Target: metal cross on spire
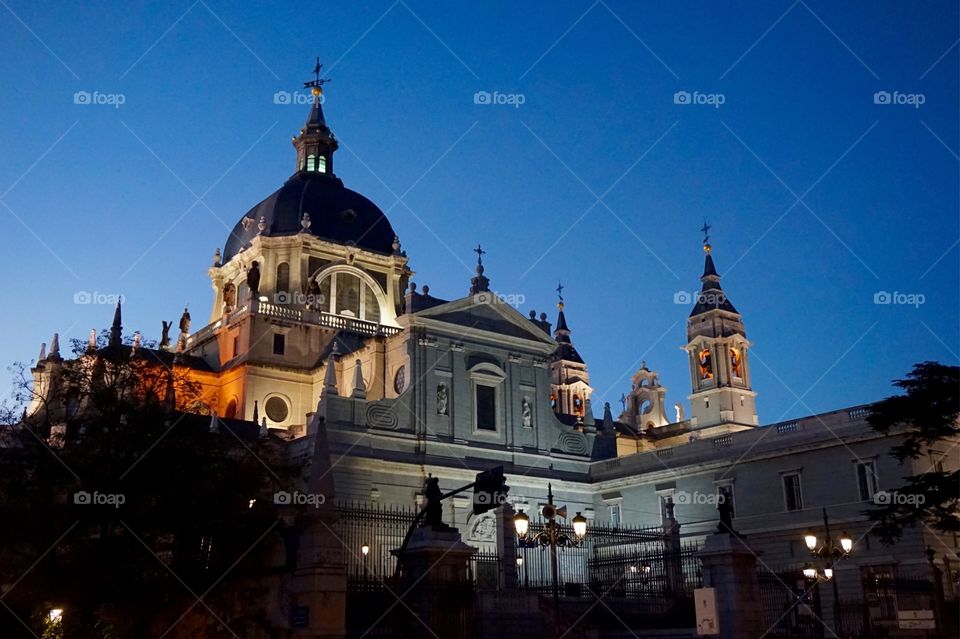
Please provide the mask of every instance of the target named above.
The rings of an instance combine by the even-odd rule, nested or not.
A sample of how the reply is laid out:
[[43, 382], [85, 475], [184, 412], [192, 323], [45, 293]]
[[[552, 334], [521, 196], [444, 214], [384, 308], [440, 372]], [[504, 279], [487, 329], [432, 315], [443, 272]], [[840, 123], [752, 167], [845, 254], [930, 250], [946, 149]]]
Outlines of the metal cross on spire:
[[705, 218], [703, 227], [699, 230], [704, 233], [704, 239], [703, 243], [706, 245], [709, 244], [709, 233], [711, 226], [707, 222]]
[[477, 248], [472, 251], [478, 254], [478, 265], [482, 265], [482, 255], [486, 254], [486, 251], [483, 250], [481, 245], [479, 244], [478, 244]]
[[315, 78], [314, 80], [306, 82], [302, 85], [306, 88], [310, 88], [312, 93], [316, 96], [322, 93], [322, 86], [326, 83], [332, 80], [329, 78], [322, 78], [320, 77], [323, 66], [319, 61], [319, 57], [317, 57], [315, 67], [313, 71]]
[[564, 288], [561, 282], [558, 281], [558, 285], [556, 289], [555, 290], [557, 291], [558, 295], [559, 301], [563, 301], [562, 291]]

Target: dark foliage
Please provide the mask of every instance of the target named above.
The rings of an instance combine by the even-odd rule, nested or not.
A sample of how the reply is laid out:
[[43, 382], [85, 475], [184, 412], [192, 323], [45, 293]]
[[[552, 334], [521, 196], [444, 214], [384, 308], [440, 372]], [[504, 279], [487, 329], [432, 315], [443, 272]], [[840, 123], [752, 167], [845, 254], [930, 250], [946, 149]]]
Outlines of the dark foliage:
[[960, 502], [960, 470], [941, 470], [937, 455], [956, 445], [960, 431], [960, 368], [933, 362], [924, 362], [916, 365], [906, 378], [895, 380], [893, 384], [903, 390], [904, 394], [889, 397], [872, 405], [867, 417], [868, 423], [876, 430], [885, 434], [903, 436], [903, 441], [892, 448], [891, 454], [901, 462], [921, 460], [922, 471], [903, 478], [907, 482], [896, 491], [897, 497], [878, 508], [866, 511], [872, 520], [878, 522], [875, 529], [883, 543], [894, 543], [902, 535], [904, 527], [921, 523], [945, 533], [960, 532], [960, 517], [957, 509]]

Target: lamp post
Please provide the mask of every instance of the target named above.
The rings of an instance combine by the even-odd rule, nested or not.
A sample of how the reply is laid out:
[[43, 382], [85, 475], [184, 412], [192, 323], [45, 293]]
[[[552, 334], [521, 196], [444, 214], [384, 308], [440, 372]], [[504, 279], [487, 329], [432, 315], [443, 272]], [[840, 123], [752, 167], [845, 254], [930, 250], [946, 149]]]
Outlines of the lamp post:
[[574, 532], [573, 538], [563, 532], [556, 520], [557, 516], [567, 518], [567, 507], [557, 508], [553, 501], [552, 485], [548, 483], [548, 503], [542, 508], [542, 515], [546, 521], [542, 531], [533, 536], [529, 536], [529, 517], [521, 509], [513, 518], [515, 527], [518, 537], [518, 545], [522, 548], [549, 547], [551, 555], [552, 595], [554, 606], [555, 625], [558, 618], [559, 600], [559, 581], [557, 548], [581, 547], [586, 536], [587, 520], [579, 511], [571, 520]]
[[823, 511], [824, 533], [826, 539], [820, 540], [815, 533], [809, 530], [803, 534], [804, 542], [812, 557], [824, 561], [824, 570], [819, 574], [815, 566], [809, 564], [804, 569], [804, 575], [810, 579], [816, 579], [819, 583], [821, 574], [823, 579], [832, 583], [834, 628], [838, 630], [839, 620], [839, 598], [838, 585], [834, 573], [834, 568], [838, 562], [849, 557], [853, 549], [853, 539], [844, 531], [836, 541], [831, 535], [826, 507]]
[[363, 543], [361, 547], [362, 561], [363, 573], [363, 577], [364, 583], [366, 583], [368, 576], [367, 558], [370, 551], [370, 547], [368, 543]]

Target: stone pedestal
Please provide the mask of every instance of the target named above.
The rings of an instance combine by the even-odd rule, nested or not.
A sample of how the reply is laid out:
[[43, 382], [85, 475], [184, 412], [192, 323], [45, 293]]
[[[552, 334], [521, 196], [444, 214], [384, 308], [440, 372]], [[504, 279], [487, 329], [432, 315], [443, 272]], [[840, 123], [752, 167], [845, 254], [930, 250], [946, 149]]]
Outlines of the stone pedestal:
[[[396, 628], [400, 637], [426, 637], [435, 636], [439, 639], [456, 639], [473, 637], [475, 628], [473, 583], [469, 573], [469, 559], [477, 550], [464, 543], [457, 529], [435, 530], [429, 527], [421, 527], [414, 531], [404, 553], [398, 593], [403, 601], [395, 607]], [[391, 553], [399, 555], [399, 548]]]
[[291, 630], [290, 636], [296, 639], [342, 639], [346, 634], [346, 571], [343, 558], [344, 548], [334, 532], [338, 516], [334, 506], [335, 490], [325, 421], [322, 417], [323, 397], [309, 426], [313, 436], [313, 456], [305, 483], [305, 493], [319, 500], [319, 506], [294, 507], [301, 532], [296, 557], [296, 568], [292, 576], [289, 625]]
[[766, 630], [763, 626], [758, 578], [756, 570], [756, 557], [740, 537], [726, 533], [716, 533], [708, 537], [700, 553], [703, 566], [703, 586], [715, 588], [720, 639], [759, 639]]
[[518, 586], [517, 543], [517, 537], [513, 517], [515, 513], [511, 504], [505, 503], [496, 510], [496, 537], [497, 547], [500, 551], [501, 571], [501, 577], [500, 590], [509, 592], [517, 590]]

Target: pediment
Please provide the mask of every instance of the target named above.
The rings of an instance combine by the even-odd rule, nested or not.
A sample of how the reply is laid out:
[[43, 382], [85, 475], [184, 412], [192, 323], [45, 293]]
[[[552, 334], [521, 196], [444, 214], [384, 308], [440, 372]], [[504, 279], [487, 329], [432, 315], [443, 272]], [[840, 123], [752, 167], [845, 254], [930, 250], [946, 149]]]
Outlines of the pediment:
[[487, 332], [519, 339], [529, 340], [555, 347], [556, 341], [527, 318], [522, 315], [510, 304], [500, 301], [491, 292], [458, 300], [427, 309], [415, 314], [416, 318], [452, 325], [463, 331], [470, 329]]

